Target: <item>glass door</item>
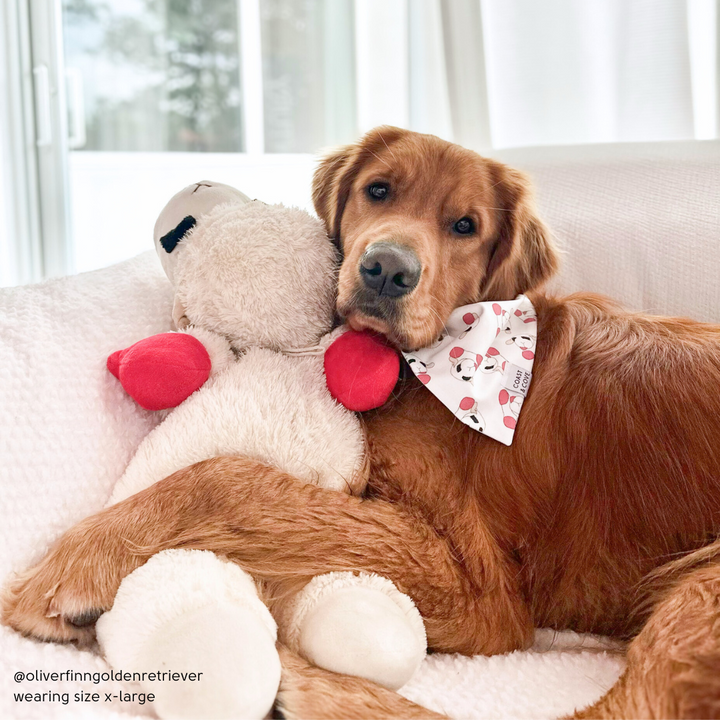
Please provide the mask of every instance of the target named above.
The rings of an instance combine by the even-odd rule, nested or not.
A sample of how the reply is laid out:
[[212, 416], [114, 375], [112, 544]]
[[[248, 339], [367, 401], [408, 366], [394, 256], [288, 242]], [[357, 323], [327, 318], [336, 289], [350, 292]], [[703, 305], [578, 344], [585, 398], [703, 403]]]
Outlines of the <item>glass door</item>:
[[65, 163], [68, 216], [71, 226], [67, 233], [68, 270], [83, 271], [110, 264], [152, 247], [151, 236], [155, 218], [169, 197], [185, 185], [206, 178], [233, 184], [252, 197], [309, 207], [313, 154], [325, 146], [352, 140], [356, 135], [354, 23], [353, 0], [57, 0], [61, 53], [56, 64], [63, 77], [62, 100], [56, 108], [65, 123], [62, 156]]
[[[310, 207], [310, 185], [316, 154], [325, 148], [350, 141], [377, 124], [396, 124], [452, 138], [443, 37], [444, 0], [51, 0], [1, 0], [0, 32], [13, 59], [9, 110], [0, 106], [0, 141], [0, 184], [13, 181], [17, 201], [4, 238], [0, 237], [0, 285], [105, 266], [152, 248], [151, 233], [157, 214], [172, 195], [186, 185], [206, 178], [226, 182], [261, 200]], [[0, 52], [0, 84], [5, 70]]]

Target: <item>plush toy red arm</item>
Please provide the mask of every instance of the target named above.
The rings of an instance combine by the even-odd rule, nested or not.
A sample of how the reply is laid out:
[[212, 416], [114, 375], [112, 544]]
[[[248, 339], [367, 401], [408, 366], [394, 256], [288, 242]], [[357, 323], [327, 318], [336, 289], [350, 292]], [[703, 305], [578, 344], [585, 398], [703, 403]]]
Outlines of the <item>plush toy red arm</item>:
[[148, 410], [158, 410], [176, 407], [204, 384], [210, 375], [211, 359], [204, 345], [193, 336], [183, 333], [163, 333], [144, 339], [125, 349], [112, 353], [107, 360], [107, 368], [121, 383], [126, 392], [142, 407]]
[[377, 408], [384, 404], [390, 396], [398, 380], [400, 366], [398, 352], [390, 347], [380, 335], [366, 331], [360, 332], [348, 330], [329, 346], [324, 357], [324, 364], [327, 386], [333, 398], [350, 410], [360, 412]]
[[[206, 382], [211, 370], [210, 356], [200, 341], [186, 333], [163, 333], [140, 341], [126, 349], [115, 352], [108, 357], [107, 368], [121, 383], [126, 392], [142, 407], [149, 410], [158, 410], [176, 407]], [[349, 330], [338, 338], [326, 351], [324, 361], [327, 386], [332, 396], [350, 410], [360, 412], [377, 408], [386, 402], [397, 382], [399, 371], [399, 355], [378, 334]]]

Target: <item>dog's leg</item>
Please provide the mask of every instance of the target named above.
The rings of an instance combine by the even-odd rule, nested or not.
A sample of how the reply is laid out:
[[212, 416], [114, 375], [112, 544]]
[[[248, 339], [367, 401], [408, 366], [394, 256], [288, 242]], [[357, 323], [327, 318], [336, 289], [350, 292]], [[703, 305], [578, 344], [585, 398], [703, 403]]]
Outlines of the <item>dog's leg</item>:
[[[112, 606], [119, 584], [123, 578], [146, 561], [153, 553], [145, 553], [131, 543], [137, 529], [145, 520], [140, 506], [130, 503], [126, 509], [140, 510], [132, 515], [126, 514], [120, 505], [114, 506], [84, 520], [63, 535], [39, 564], [12, 579], [0, 594], [2, 623], [10, 626], [23, 633], [40, 639], [89, 645], [94, 639], [94, 624], [98, 617]], [[132, 520], [127, 525], [123, 520]]]
[[513, 574], [487, 532], [485, 576], [482, 585], [471, 583], [449, 544], [422, 521], [381, 500], [363, 500], [309, 485], [264, 464], [244, 458], [215, 458], [185, 469], [87, 520], [69, 531], [37, 567], [12, 585], [3, 605], [3, 622], [23, 632], [47, 639], [72, 640], [88, 632], [79, 628], [110, 607], [121, 579], [158, 551], [174, 547], [208, 549], [234, 560], [256, 578], [274, 586], [276, 591], [297, 591], [315, 576], [332, 571], [367, 571], [386, 576], [415, 601], [426, 625], [429, 645], [436, 650], [492, 654], [528, 646], [532, 637], [532, 623]]
[[720, 718], [720, 541], [660, 569], [650, 578], [649, 591], [656, 601], [645, 625], [628, 647], [628, 667], [618, 683], [596, 704], [577, 713], [575, 718]]
[[281, 648], [282, 676], [277, 701], [278, 707], [287, 720], [301, 720], [309, 717], [318, 720], [341, 720], [345, 718], [356, 720], [439, 720], [446, 717], [413, 703], [400, 695], [367, 680], [333, 673], [313, 666], [287, 649]]

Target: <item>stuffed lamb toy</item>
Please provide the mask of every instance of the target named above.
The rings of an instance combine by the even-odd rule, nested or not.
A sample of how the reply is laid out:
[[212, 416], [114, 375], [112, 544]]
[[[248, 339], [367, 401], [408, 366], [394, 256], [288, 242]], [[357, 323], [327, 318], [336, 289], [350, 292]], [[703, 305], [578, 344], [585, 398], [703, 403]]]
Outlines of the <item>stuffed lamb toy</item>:
[[[144, 440], [115, 489], [109, 503], [116, 503], [192, 463], [218, 455], [241, 454], [266, 462], [305, 481], [342, 492], [361, 494], [366, 483], [363, 433], [357, 416], [334, 400], [327, 388], [323, 368], [325, 350], [343, 330], [332, 332], [337, 255], [320, 222], [302, 210], [252, 201], [234, 188], [203, 181], [176, 194], [162, 212], [155, 227], [155, 245], [175, 292], [173, 319], [178, 331], [149, 338], [108, 358], [108, 368], [142, 406], [156, 410], [176, 407]], [[134, 671], [165, 669], [203, 674], [179, 690], [177, 683], [148, 683], [159, 715], [166, 718], [232, 717], [261, 719], [271, 710], [280, 680], [280, 664], [276, 644], [277, 638], [318, 666], [334, 671], [364, 677], [396, 690], [410, 678], [427, 652], [424, 625], [412, 601], [385, 578], [367, 574], [335, 573], [316, 577], [294, 598], [289, 620], [279, 628], [261, 599], [253, 578], [235, 564], [204, 550], [165, 550], [123, 580], [113, 606], [97, 623], [98, 642], [111, 666]]]

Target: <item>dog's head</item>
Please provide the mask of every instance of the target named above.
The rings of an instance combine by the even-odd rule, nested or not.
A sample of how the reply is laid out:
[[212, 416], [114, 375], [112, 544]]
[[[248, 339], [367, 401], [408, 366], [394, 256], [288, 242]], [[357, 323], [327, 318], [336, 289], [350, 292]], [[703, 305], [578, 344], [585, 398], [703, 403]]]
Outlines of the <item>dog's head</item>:
[[484, 299], [506, 300], [539, 286], [555, 272], [558, 258], [547, 229], [537, 215], [528, 180], [518, 171], [435, 137], [391, 127], [378, 127], [355, 144], [342, 147], [323, 159], [313, 177], [313, 198], [316, 210], [344, 257], [338, 286], [338, 309], [352, 327], [376, 329], [407, 351], [427, 345], [438, 336], [454, 308]]

